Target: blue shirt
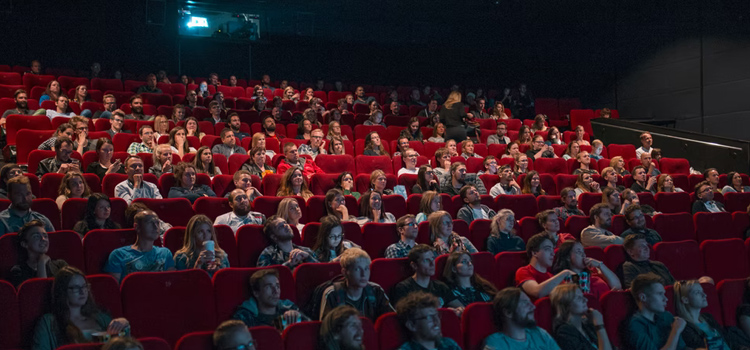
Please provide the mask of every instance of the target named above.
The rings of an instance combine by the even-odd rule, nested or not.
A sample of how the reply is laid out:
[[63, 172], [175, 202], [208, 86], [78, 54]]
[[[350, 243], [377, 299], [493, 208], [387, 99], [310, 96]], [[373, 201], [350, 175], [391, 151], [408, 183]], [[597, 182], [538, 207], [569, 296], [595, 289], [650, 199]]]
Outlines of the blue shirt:
[[134, 249], [130, 246], [126, 246], [117, 249], [112, 252], [103, 271], [110, 273], [120, 273], [120, 282], [129, 274], [135, 272], [161, 272], [176, 267], [171, 252], [168, 248], [154, 246], [151, 250], [145, 253]]
[[[629, 321], [626, 334], [626, 340], [629, 346], [634, 349], [645, 350], [658, 350], [666, 344], [670, 335], [674, 319], [673, 315], [666, 311], [654, 315], [654, 321], [648, 320], [639, 313], [634, 314]], [[685, 349], [686, 345], [681, 336], [678, 341], [677, 349]]]
[[44, 223], [45, 230], [48, 232], [56, 231], [49, 219], [41, 213], [30, 210], [23, 216], [18, 216], [8, 208], [0, 212], [0, 237], [4, 234], [16, 232], [26, 223], [33, 220], [38, 220]]
[[560, 350], [560, 348], [554, 340], [545, 330], [538, 327], [532, 328], [525, 328], [526, 338], [524, 341], [520, 341], [507, 336], [505, 334], [498, 332], [492, 334], [485, 339], [483, 349], [488, 350], [513, 350], [517, 349], [540, 350]]

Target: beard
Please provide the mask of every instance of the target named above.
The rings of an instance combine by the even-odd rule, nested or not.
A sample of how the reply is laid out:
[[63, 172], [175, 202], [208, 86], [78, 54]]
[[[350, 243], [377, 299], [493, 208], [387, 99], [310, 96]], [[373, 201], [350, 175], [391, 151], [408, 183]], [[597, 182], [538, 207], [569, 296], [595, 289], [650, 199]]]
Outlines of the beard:
[[244, 207], [246, 208], [234, 208], [234, 214], [240, 217], [244, 217], [250, 212], [250, 208], [248, 207]]
[[534, 319], [532, 318], [524, 317], [518, 313], [514, 313], [513, 318], [513, 322], [522, 327], [527, 328], [531, 328], [536, 327], [536, 323]]
[[16, 105], [17, 109], [21, 110], [23, 109], [27, 109], [28, 107], [28, 103], [26, 102], [17, 102]]
[[143, 107], [131, 107], [132, 114], [133, 113], [138, 114], [142, 114], [143, 112]]
[[270, 125], [265, 127], [266, 131], [273, 132], [276, 130], [276, 126], [274, 125]]

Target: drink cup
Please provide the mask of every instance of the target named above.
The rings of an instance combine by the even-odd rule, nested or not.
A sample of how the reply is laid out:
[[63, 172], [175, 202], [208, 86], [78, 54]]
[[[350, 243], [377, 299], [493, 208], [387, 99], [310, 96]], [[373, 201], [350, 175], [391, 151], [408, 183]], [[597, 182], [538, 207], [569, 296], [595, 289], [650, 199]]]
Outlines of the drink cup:
[[208, 251], [214, 252], [215, 242], [211, 240], [209, 240], [203, 242], [204, 249]]

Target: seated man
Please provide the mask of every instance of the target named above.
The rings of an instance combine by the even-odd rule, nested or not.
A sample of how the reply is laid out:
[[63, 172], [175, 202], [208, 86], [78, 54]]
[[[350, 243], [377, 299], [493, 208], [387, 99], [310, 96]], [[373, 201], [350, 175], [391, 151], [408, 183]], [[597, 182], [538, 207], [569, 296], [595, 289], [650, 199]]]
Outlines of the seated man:
[[7, 181], [6, 186], [8, 193], [8, 198], [11, 202], [8, 208], [0, 212], [0, 236], [5, 234], [19, 231], [25, 224], [34, 220], [38, 220], [44, 223], [44, 227], [47, 232], [56, 231], [49, 219], [41, 213], [31, 210], [33, 196], [29, 179], [25, 176], [21, 175], [13, 178]]
[[629, 228], [621, 233], [620, 237], [624, 239], [633, 234], [643, 234], [650, 246], [662, 241], [661, 236], [654, 230], [646, 227], [646, 219], [639, 205], [636, 204], [628, 206], [625, 210], [624, 215]]
[[442, 336], [441, 323], [439, 312], [440, 304], [439, 300], [433, 295], [422, 292], [413, 292], [398, 302], [396, 306], [396, 310], [398, 317], [405, 329], [407, 329], [409, 334], [409, 341], [398, 348], [404, 350], [436, 349], [437, 350], [461, 350], [461, 348], [453, 339]]
[[310, 155], [314, 160], [318, 154], [326, 154], [326, 151], [324, 147], [325, 142], [324, 139], [324, 134], [322, 129], [316, 129], [311, 132], [310, 139], [307, 144], [300, 145], [298, 151], [300, 155]]
[[213, 334], [213, 346], [215, 350], [238, 349], [249, 350], [256, 349], [256, 342], [253, 338], [246, 325], [242, 321], [236, 320], [229, 320], [221, 323], [216, 329]]
[[461, 162], [452, 163], [448, 174], [438, 181], [443, 184], [441, 187], [441, 193], [445, 193], [451, 196], [459, 195], [461, 188], [467, 185], [473, 185], [480, 194], [486, 194], [487, 191], [482, 181], [474, 174], [467, 174], [467, 172], [465, 164]]
[[393, 302], [396, 303], [411, 293], [416, 292], [423, 292], [433, 295], [438, 298], [439, 307], [445, 307], [460, 308], [462, 312], [462, 304], [456, 298], [446, 284], [438, 280], [431, 280], [435, 273], [435, 261], [436, 255], [433, 249], [429, 245], [423, 244], [419, 244], [410, 251], [408, 255], [409, 264], [414, 272], [412, 276], [400, 282], [393, 287], [391, 294]]
[[487, 140], [487, 145], [494, 144], [510, 144], [510, 138], [506, 136], [507, 130], [507, 126], [505, 122], [497, 122], [497, 129], [496, 134], [490, 135]]
[[[252, 177], [251, 173], [247, 170], [242, 169], [237, 171], [233, 176], [233, 182], [236, 189], [241, 189], [245, 192], [248, 197], [248, 199], [251, 203], [258, 197], [262, 195], [257, 188], [252, 186]], [[224, 196], [227, 198], [231, 195], [231, 191]]]
[[60, 117], [71, 118], [76, 114], [72, 112], [67, 112], [69, 105], [69, 99], [64, 95], [60, 95], [55, 102], [56, 109], [54, 110], [50, 109], [46, 111], [46, 116], [50, 118], [50, 120], [56, 117]]
[[228, 159], [233, 154], [243, 154], [243, 155], [247, 153], [245, 149], [237, 144], [234, 136], [234, 132], [229, 128], [224, 128], [221, 132], [221, 139], [222, 143], [213, 146], [211, 152], [215, 154], [220, 154], [224, 155]]
[[638, 307], [638, 311], [629, 319], [624, 336], [628, 348], [637, 349], [685, 349], [686, 347], [681, 335], [687, 323], [684, 319], [675, 317], [666, 310], [667, 299], [664, 287], [659, 276], [649, 273], [637, 277], [633, 282], [630, 291]]
[[490, 155], [486, 157], [485, 156], [483, 163], [483, 165], [484, 169], [477, 172], [477, 175], [480, 176], [485, 174], [490, 175], [499, 175], [498, 172], [498, 162], [497, 160], [494, 156]]
[[130, 102], [131, 114], [126, 115], [124, 119], [137, 120], [152, 120], [154, 116], [149, 116], [144, 114], [143, 101], [142, 97], [137, 94], [130, 98]]
[[143, 166], [143, 160], [138, 156], [129, 156], [125, 162], [125, 171], [129, 178], [115, 186], [115, 196], [124, 199], [129, 205], [134, 199], [141, 198], [147, 198], [162, 199], [161, 193], [156, 185], [147, 181], [144, 181], [143, 177], [144, 171]]
[[73, 141], [73, 149], [77, 152], [82, 155], [86, 152], [91, 151], [96, 151], [98, 140], [89, 140], [88, 137], [89, 129], [88, 118], [81, 116], [75, 116], [70, 119], [70, 123], [74, 125], [74, 132], [76, 137]]
[[708, 168], [710, 169], [706, 169], [703, 173], [704, 177], [704, 180], [708, 182], [714, 192], [720, 192], [721, 189], [718, 188], [719, 180], [719, 175], [718, 171], [714, 168]]
[[341, 305], [331, 310], [322, 320], [320, 329], [318, 349], [343, 349], [360, 350], [364, 348], [363, 345], [364, 332], [359, 311], [354, 307], [347, 305]]
[[276, 139], [277, 142], [280, 142], [284, 135], [278, 135], [276, 132], [276, 123], [273, 116], [267, 114], [263, 119], [261, 125], [264, 133], [267, 140], [270, 139]]
[[250, 298], [242, 303], [233, 314], [232, 319], [243, 321], [247, 327], [264, 326], [268, 326], [275, 327], [283, 331], [286, 326], [303, 321], [309, 321], [310, 319], [302, 313], [299, 309], [292, 301], [280, 299], [281, 289], [278, 271], [272, 268], [257, 271], [253, 273], [249, 280], [250, 290], [251, 294]]
[[696, 199], [692, 207], [692, 213], [694, 214], [700, 212], [725, 212], [724, 205], [721, 203], [713, 200], [714, 196], [714, 192], [711, 184], [707, 181], [701, 181], [695, 188], [695, 197]]
[[125, 117], [125, 113], [119, 109], [112, 112], [110, 123], [110, 128], [106, 131], [110, 136], [113, 140], [115, 134], [120, 133], [131, 133], [131, 130], [123, 130], [124, 123]]
[[[95, 119], [103, 118], [104, 119], [111, 119], [113, 112], [117, 109], [117, 105], [115, 96], [111, 94], [107, 94], [103, 96], [103, 102], [104, 110], [97, 110], [94, 114], [92, 118]], [[124, 112], [123, 115], [124, 117]]]
[[241, 131], [241, 127], [242, 123], [240, 117], [236, 112], [231, 112], [228, 117], [229, 123], [228, 127], [231, 129], [234, 134], [234, 136], [240, 139], [240, 141], [246, 137], [250, 137], [251, 135], [247, 133]]
[[555, 213], [564, 223], [568, 217], [573, 216], [586, 216], [581, 210], [577, 208], [577, 197], [574, 189], [570, 187], [565, 187], [560, 192], [561, 199], [564, 205], [553, 209]]
[[657, 188], [657, 182], [658, 178], [654, 176], [647, 179], [647, 169], [640, 165], [633, 168], [633, 178], [634, 182], [630, 189], [637, 193], [644, 192], [648, 192], [655, 193]]
[[656, 168], [655, 164], [652, 161], [652, 157], [650, 152], [645, 152], [640, 155], [641, 164], [646, 170], [647, 168], [647, 174], [652, 177], [657, 177], [661, 174], [660, 170]]
[[498, 292], [492, 302], [493, 312], [498, 323], [499, 331], [488, 336], [484, 341], [483, 349], [506, 350], [524, 349], [547, 350], [560, 350], [560, 348], [551, 336], [543, 329], [537, 326], [534, 317], [534, 305], [530, 298], [518, 288], [509, 287]]
[[562, 271], [555, 275], [550, 272], [552, 268], [554, 260], [554, 244], [551, 238], [547, 235], [542, 233], [532, 236], [528, 241], [526, 245], [526, 250], [529, 261], [529, 265], [520, 268], [516, 271], [515, 278], [516, 287], [520, 288], [531, 297], [536, 299], [548, 296], [553, 289], [564, 281], [568, 277], [574, 274], [571, 270], [567, 269]]
[[49, 247], [49, 239], [44, 222], [37, 220], [31, 220], [25, 224], [18, 230], [17, 243], [17, 251], [19, 257], [23, 256], [26, 259], [19, 259], [18, 263], [11, 268], [8, 280], [17, 288], [23, 281], [33, 278], [44, 278], [53, 277], [62, 267], [69, 265], [63, 260], [52, 260], [47, 254]]
[[157, 82], [156, 75], [152, 73], [147, 76], [146, 83], [146, 85], [140, 86], [137, 91], [136, 93], [139, 94], [144, 93], [148, 93], [161, 94], [162, 90], [157, 87]]
[[653, 141], [652, 136], [649, 132], [645, 132], [640, 135], [640, 141], [642, 145], [642, 146], [637, 149], [636, 150], [636, 158], [638, 159], [642, 159], [642, 153], [646, 153], [650, 154], [653, 149], [652, 146]]
[[517, 182], [515, 181], [513, 171], [509, 165], [505, 165], [499, 169], [498, 174], [500, 181], [492, 187], [489, 194], [494, 198], [502, 194], [509, 195], [516, 195], [521, 194], [521, 189]]
[[368, 254], [360, 248], [348, 248], [341, 256], [340, 262], [342, 269], [343, 281], [333, 282], [331, 286], [325, 289], [321, 300], [320, 313], [320, 319], [324, 319], [326, 315], [340, 305], [350, 305], [359, 311], [360, 315], [374, 321], [383, 314], [394, 311], [384, 290], [377, 284], [369, 281], [370, 277], [370, 266], [371, 260]]
[[312, 262], [318, 262], [314, 257], [312, 250], [306, 247], [295, 245], [292, 241], [294, 237], [293, 231], [289, 225], [283, 218], [273, 215], [266, 220], [263, 230], [264, 234], [271, 243], [271, 244], [263, 250], [258, 259], [257, 266], [262, 267], [274, 265], [283, 265], [293, 269], [301, 263]]
[[314, 161], [310, 161], [303, 157], [299, 157], [297, 146], [293, 142], [289, 142], [284, 145], [284, 157], [277, 167], [277, 174], [283, 174], [291, 167], [295, 166], [303, 169], [303, 174], [308, 181], [311, 178], [313, 174], [324, 174], [324, 171], [316, 165]]
[[622, 276], [623, 288], [629, 288], [637, 276], [649, 273], [655, 274], [661, 279], [661, 283], [670, 285], [676, 282], [667, 267], [661, 262], [649, 260], [650, 256], [650, 246], [643, 234], [631, 234], [625, 240], [623, 246], [629, 257], [622, 265], [622, 270], [619, 274]]
[[139, 272], [152, 272], [171, 271], [175, 270], [175, 265], [172, 254], [168, 248], [154, 246], [154, 242], [159, 238], [159, 219], [157, 214], [150, 210], [140, 212], [134, 216], [134, 227], [136, 234], [136, 242], [132, 245], [122, 247], [112, 251], [103, 270], [113, 276], [116, 280], [121, 281], [130, 273]]
[[590, 219], [591, 225], [583, 229], [581, 233], [581, 242], [585, 247], [594, 246], [598, 246], [603, 249], [612, 244], [623, 244], [623, 238], [615, 235], [611, 232], [607, 230], [611, 226], [612, 220], [612, 214], [608, 204], [599, 203], [590, 208]]
[[73, 143], [68, 137], [58, 137], [54, 144], [56, 156], [47, 158], [39, 162], [36, 174], [39, 178], [48, 173], [57, 173], [64, 174], [70, 171], [76, 171], [80, 172], [80, 161], [70, 157], [73, 152]]
[[472, 221], [482, 219], [490, 220], [495, 216], [496, 212], [487, 206], [481, 203], [481, 197], [475, 186], [471, 185], [465, 185], [459, 192], [461, 199], [464, 204], [459, 210], [456, 217], [459, 219], [463, 220], [470, 225]]
[[17, 89], [14, 94], [14, 101], [16, 108], [14, 109], [9, 109], [5, 111], [0, 119], [0, 126], [4, 127], [6, 122], [6, 118], [11, 114], [18, 115], [31, 115], [35, 112], [28, 109], [27, 95], [26, 91], [22, 89]]
[[250, 210], [250, 201], [245, 191], [241, 189], [237, 188], [229, 193], [229, 204], [233, 211], [218, 216], [215, 220], [214, 225], [227, 225], [231, 227], [235, 234], [240, 227], [247, 224], [262, 225], [266, 219], [264, 214]]
[[127, 152], [131, 155], [135, 155], [139, 153], [153, 153], [155, 146], [156, 148], [157, 143], [154, 139], [154, 134], [153, 127], [149, 125], [142, 125], [139, 131], [139, 135], [142, 142], [134, 142], [129, 145]]
[[221, 115], [222, 112], [221, 105], [218, 101], [214, 100], [209, 103], [209, 108], [208, 108], [211, 116], [209, 117], [204, 119], [204, 121], [208, 121], [215, 125], [218, 123], [224, 123], [227, 121], [223, 119], [222, 120]]
[[410, 251], [416, 246], [415, 240], [416, 240], [418, 233], [418, 226], [416, 223], [415, 216], [411, 214], [406, 214], [397, 220], [396, 227], [400, 237], [399, 241], [387, 247], [385, 254], [385, 258], [404, 258], [408, 256]]
[[423, 109], [419, 112], [417, 116], [420, 117], [425, 117], [429, 120], [436, 115], [437, 115], [438, 111], [439, 104], [437, 100], [434, 98], [430, 98], [428, 105], [427, 103], [427, 108]]

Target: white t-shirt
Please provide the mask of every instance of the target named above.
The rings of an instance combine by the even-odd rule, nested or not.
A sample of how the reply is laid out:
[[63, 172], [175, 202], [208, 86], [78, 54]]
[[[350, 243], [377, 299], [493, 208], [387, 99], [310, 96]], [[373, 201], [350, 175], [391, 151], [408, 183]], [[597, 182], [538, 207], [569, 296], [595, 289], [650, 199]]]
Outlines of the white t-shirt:
[[401, 168], [397, 173], [398, 177], [399, 176], [403, 174], [412, 174], [417, 175], [418, 173], [418, 169], [416, 168], [412, 170], [410, 170], [406, 168]]

